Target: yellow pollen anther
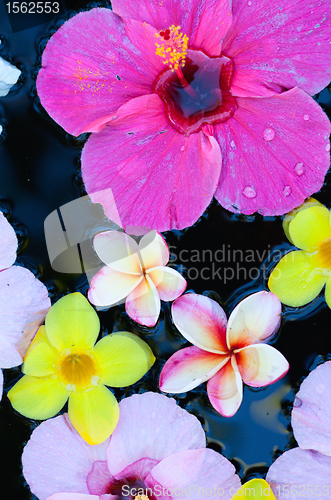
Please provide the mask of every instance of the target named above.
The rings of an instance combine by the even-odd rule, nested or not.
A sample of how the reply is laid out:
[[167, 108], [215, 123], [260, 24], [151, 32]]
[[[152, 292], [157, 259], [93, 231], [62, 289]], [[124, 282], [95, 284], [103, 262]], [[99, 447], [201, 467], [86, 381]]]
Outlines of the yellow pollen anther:
[[135, 500], [149, 500], [149, 497], [143, 494], [144, 495], [136, 495], [134, 499]]
[[94, 362], [90, 356], [86, 354], [70, 354], [63, 359], [60, 366], [60, 372], [63, 379], [66, 384], [71, 384], [81, 386], [87, 385], [91, 383], [91, 378], [98, 373]]
[[161, 44], [156, 43], [156, 54], [166, 59], [162, 62], [165, 64], [168, 64], [172, 71], [178, 70], [179, 66], [185, 66], [185, 59], [187, 52], [188, 40], [189, 40], [187, 36], [180, 32], [180, 26], [176, 26], [172, 25], [167, 29], [155, 34], [155, 37], [160, 38], [163, 43]]

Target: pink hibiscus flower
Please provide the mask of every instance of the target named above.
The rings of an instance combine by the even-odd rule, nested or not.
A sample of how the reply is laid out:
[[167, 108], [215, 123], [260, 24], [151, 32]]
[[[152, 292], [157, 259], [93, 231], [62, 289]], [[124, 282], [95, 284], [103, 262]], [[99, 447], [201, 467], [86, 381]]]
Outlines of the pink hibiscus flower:
[[161, 371], [159, 384], [162, 391], [169, 393], [181, 393], [191, 390], [209, 379], [207, 390], [209, 399], [214, 408], [222, 415], [228, 417], [233, 416], [241, 405], [243, 394], [243, 383], [253, 387], [262, 387], [275, 382], [287, 373], [289, 366], [283, 355], [273, 347], [262, 343], [272, 338], [278, 329], [280, 324], [281, 304], [279, 300], [274, 294], [262, 291], [251, 295], [239, 303], [230, 315], [228, 323], [224, 311], [216, 302], [205, 296], [188, 293], [175, 301], [172, 307], [172, 315], [174, 323], [183, 336], [195, 345], [180, 350], [171, 356]]
[[330, 396], [331, 374], [331, 364], [329, 360], [312, 371], [302, 384], [294, 402], [291, 421], [294, 434], [299, 446], [284, 453], [273, 463], [269, 470], [266, 478], [272, 487], [278, 499], [295, 500], [300, 496], [314, 500], [321, 500], [331, 497], [331, 400]]
[[[93, 201], [102, 203], [108, 217], [113, 220], [118, 210], [123, 226], [147, 226], [163, 231], [192, 225], [205, 210], [214, 196], [227, 210], [249, 214], [257, 211], [265, 215], [282, 214], [301, 204], [306, 197], [320, 189], [330, 164], [329, 120], [311, 96], [324, 88], [330, 82], [331, 50], [330, 38], [331, 8], [329, 0], [289, 0], [282, 5], [277, 0], [166, 0], [161, 2], [112, 0], [113, 11], [99, 8], [78, 14], [63, 25], [50, 39], [43, 54], [42, 67], [37, 80], [37, 89], [43, 105], [51, 116], [69, 133], [93, 132], [82, 152], [82, 173], [86, 189]], [[114, 198], [104, 193], [110, 188]]]
[[[45, 500], [51, 495], [51, 500], [105, 500], [126, 498], [132, 500], [139, 497], [138, 489], [144, 489], [145, 500], [152, 499], [169, 500], [187, 498], [189, 487], [192, 500], [201, 499], [201, 491], [208, 488], [215, 492], [207, 496], [212, 500], [220, 497], [229, 500], [240, 486], [240, 479], [235, 473], [235, 468], [227, 459], [210, 449], [206, 449], [205, 434], [197, 418], [176, 405], [175, 401], [162, 395], [150, 392], [129, 397], [120, 402], [120, 420], [110, 439], [99, 445], [89, 446], [72, 427], [65, 414], [42, 423], [32, 434], [31, 438], [24, 450], [22, 458], [23, 473], [33, 493], [41, 500]], [[177, 494], [166, 495], [171, 491]]]
[[[47, 289], [29, 270], [19, 266], [13, 266], [16, 259], [16, 254], [18, 245], [15, 231], [0, 211], [0, 239], [1, 243], [0, 250], [0, 368], [10, 368], [22, 364], [24, 356], [31, 341], [39, 327], [42, 323], [51, 305]], [[3, 376], [0, 369], [0, 400], [2, 395], [3, 385]]]

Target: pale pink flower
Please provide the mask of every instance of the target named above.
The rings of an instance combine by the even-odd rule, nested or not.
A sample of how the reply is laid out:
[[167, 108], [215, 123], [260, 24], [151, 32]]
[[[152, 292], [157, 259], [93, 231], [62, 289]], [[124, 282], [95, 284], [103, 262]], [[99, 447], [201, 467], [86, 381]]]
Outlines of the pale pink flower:
[[251, 295], [239, 303], [230, 315], [228, 323], [225, 313], [219, 304], [206, 296], [189, 293], [176, 300], [172, 307], [172, 315], [174, 323], [183, 336], [195, 345], [180, 350], [171, 356], [162, 369], [159, 382], [161, 390], [168, 393], [180, 393], [188, 391], [208, 380], [207, 389], [209, 399], [214, 408], [223, 416], [229, 417], [235, 414], [241, 404], [243, 395], [243, 383], [253, 387], [262, 387], [275, 382], [287, 373], [289, 366], [284, 356], [271, 346], [263, 343], [272, 339], [280, 325], [281, 303], [274, 294], [263, 291]]

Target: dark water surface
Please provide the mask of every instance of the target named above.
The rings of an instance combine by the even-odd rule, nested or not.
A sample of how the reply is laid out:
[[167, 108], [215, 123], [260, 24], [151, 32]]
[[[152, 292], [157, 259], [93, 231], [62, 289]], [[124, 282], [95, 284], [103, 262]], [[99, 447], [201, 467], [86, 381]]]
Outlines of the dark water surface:
[[[5, 10], [4, 3], [0, 3], [0, 55], [22, 70], [22, 77], [9, 95], [0, 99], [0, 123], [5, 127], [0, 142], [0, 209], [10, 216], [20, 240], [20, 250], [17, 262], [29, 268], [48, 286], [52, 299], [75, 290], [86, 292], [88, 285], [85, 275], [56, 273], [50, 266], [44, 237], [44, 220], [52, 211], [84, 194], [79, 172], [80, 151], [84, 141], [70, 137], [53, 121], [41, 107], [36, 94], [35, 83], [41, 52], [47, 38], [57, 25], [58, 20], [13, 34]], [[197, 416], [204, 425], [208, 439], [208, 446], [222, 453], [235, 464], [241, 478], [264, 477], [273, 460], [287, 447], [296, 445], [289, 425], [290, 408], [299, 383], [320, 361], [327, 359], [331, 351], [330, 312], [322, 295], [311, 304], [298, 311], [291, 308], [284, 308], [282, 325], [275, 346], [290, 362], [290, 371], [284, 379], [264, 389], [256, 390], [245, 387], [243, 403], [236, 415], [229, 419], [220, 416], [209, 404], [204, 385], [188, 393], [176, 397], [180, 405]], [[240, 299], [255, 291], [266, 289], [266, 276], [273, 264], [273, 256], [279, 257], [279, 250], [285, 252], [290, 246], [283, 233], [281, 217], [239, 216], [231, 214], [214, 202], [195, 225], [187, 230], [165, 233], [173, 255], [173, 263], [188, 279], [188, 289], [207, 294], [221, 303], [228, 315]], [[37, 423], [22, 417], [11, 408], [6, 393], [20, 375], [20, 369], [4, 370], [5, 390], [0, 409], [0, 434], [2, 463], [1, 497], [24, 500], [33, 498], [25, 484], [21, 471], [20, 459], [23, 447]], [[172, 326], [168, 306], [164, 304], [161, 319], [155, 328], [149, 329], [138, 326], [125, 314], [123, 306], [99, 313], [103, 333], [115, 330], [128, 330], [138, 334], [148, 342], [158, 359], [151, 371], [133, 387], [114, 391], [118, 398], [137, 392], [156, 390], [159, 373], [166, 359], [179, 348], [188, 344]], [[331, 91], [326, 88], [316, 99], [331, 116]], [[330, 207], [331, 182], [327, 182], [316, 198]], [[89, 4], [80, 1], [75, 7], [82, 8]], [[263, 263], [265, 271], [260, 270]]]

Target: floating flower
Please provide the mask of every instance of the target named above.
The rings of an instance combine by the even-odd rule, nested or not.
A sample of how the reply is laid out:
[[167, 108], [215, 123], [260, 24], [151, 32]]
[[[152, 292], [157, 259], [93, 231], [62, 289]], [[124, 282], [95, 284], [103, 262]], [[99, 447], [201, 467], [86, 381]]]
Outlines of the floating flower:
[[189, 293], [176, 300], [172, 307], [172, 317], [177, 328], [186, 339], [193, 343], [195, 347], [187, 347], [176, 352], [166, 363], [161, 373], [159, 382], [161, 390], [168, 393], [180, 393], [188, 391], [208, 380], [207, 389], [209, 399], [214, 408], [223, 416], [229, 417], [235, 414], [242, 403], [243, 383], [253, 387], [262, 387], [275, 382], [287, 373], [289, 366], [284, 356], [271, 346], [261, 343], [271, 339], [279, 327], [281, 310], [281, 304], [275, 295], [263, 291], [251, 295], [239, 303], [231, 314], [228, 323], [223, 309], [214, 301], [208, 297]]
[[21, 71], [7, 61], [0, 57], [0, 97], [6, 96], [9, 92], [12, 86], [15, 85], [21, 73]]
[[94, 346], [100, 330], [99, 319], [94, 309], [80, 293], [73, 293], [62, 298], [52, 306], [45, 319], [45, 325], [40, 328], [25, 357], [22, 370], [25, 375], [19, 380], [9, 392], [8, 396], [14, 408], [26, 417], [41, 420], [49, 418], [59, 412], [69, 398], [68, 413], [73, 426], [84, 439], [90, 444], [100, 443], [110, 436], [117, 424], [119, 415], [118, 404], [114, 396], [105, 386], [122, 387], [135, 383], [148, 371], [155, 361], [152, 351], [147, 344], [138, 337], [128, 332], [118, 332], [104, 337]]
[[310, 302], [319, 294], [326, 284], [325, 297], [327, 304], [331, 307], [331, 238], [330, 211], [323, 205], [316, 200], [311, 199], [285, 217], [283, 224], [286, 235], [293, 244], [300, 249], [290, 252], [283, 257], [272, 272], [269, 279], [268, 285], [270, 289], [284, 304], [295, 307], [301, 306]]
[[82, 173], [86, 189], [92, 200], [103, 204], [107, 216], [114, 221], [117, 209], [123, 226], [153, 227], [161, 231], [191, 226], [205, 210], [214, 196], [227, 210], [249, 214], [258, 211], [265, 215], [283, 214], [302, 203], [306, 197], [320, 189], [330, 164], [329, 147], [330, 122], [318, 105], [310, 96], [322, 90], [330, 81], [331, 47], [329, 40], [331, 14], [329, 0], [300, 0], [288, 0], [284, 8], [275, 0], [236, 0], [176, 0], [164, 2], [113, 0], [111, 10], [98, 8], [78, 14], [62, 25], [49, 41], [44, 52], [36, 88], [43, 105], [51, 116], [68, 132], [75, 135], [92, 132], [82, 152]]
[[300, 497], [307, 499], [319, 500], [331, 497], [331, 401], [330, 396], [331, 374], [331, 362], [326, 362], [312, 371], [302, 384], [294, 402], [292, 413], [292, 424], [294, 435], [300, 447], [285, 452], [271, 465], [266, 478], [271, 485], [278, 499], [294, 500]]
[[186, 287], [186, 281], [178, 272], [169, 267], [165, 267], [169, 260], [169, 250], [162, 236], [155, 231], [150, 232], [141, 239], [138, 246], [134, 239], [122, 232], [107, 231], [97, 235], [94, 239], [94, 247], [101, 260], [108, 265], [98, 272], [92, 280], [88, 295], [90, 302], [97, 306], [108, 306], [113, 305], [126, 298], [125, 305], [127, 314], [140, 324], [150, 327], [156, 325], [160, 312], [160, 299], [164, 301], [172, 301], [182, 294]]
[[[227, 459], [214, 451], [206, 448], [205, 434], [198, 419], [179, 407], [174, 400], [162, 395], [150, 392], [129, 397], [120, 402], [120, 419], [111, 439], [99, 445], [91, 447], [83, 441], [71, 426], [65, 414], [43, 423], [33, 431], [31, 438], [24, 450], [22, 458], [23, 473], [33, 493], [41, 500], [45, 500], [51, 495], [52, 500], [99, 500], [128, 498], [128, 500], [158, 498], [163, 499], [190, 498], [197, 500], [202, 498], [201, 492], [205, 491], [208, 498], [230, 500], [232, 495], [240, 486], [240, 479], [235, 473], [235, 468]], [[155, 496], [150, 495], [155, 490]], [[140, 495], [142, 489], [145, 493]]]
[[259, 478], [255, 478], [245, 483], [238, 491], [231, 500], [242, 500], [242, 498], [252, 497], [256, 500], [262, 500], [266, 498], [269, 500], [276, 500], [276, 499], [271, 489], [269, 484], [264, 480]]
[[[51, 305], [47, 289], [29, 270], [19, 266], [14, 266], [18, 244], [15, 231], [0, 211], [0, 239], [1, 243], [0, 250], [0, 368], [10, 368], [20, 365], [31, 341], [39, 326], [43, 323], [45, 316]], [[3, 376], [0, 369], [0, 400], [2, 395], [3, 381]]]

